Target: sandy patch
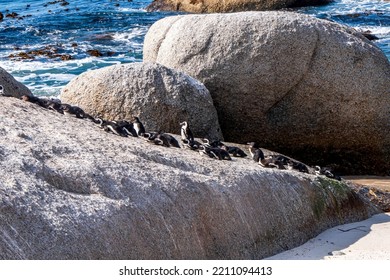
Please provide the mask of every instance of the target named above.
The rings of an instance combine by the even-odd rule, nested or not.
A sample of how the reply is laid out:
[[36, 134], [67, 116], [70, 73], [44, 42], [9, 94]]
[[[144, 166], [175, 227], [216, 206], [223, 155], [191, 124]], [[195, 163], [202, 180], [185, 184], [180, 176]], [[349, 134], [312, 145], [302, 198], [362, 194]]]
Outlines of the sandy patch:
[[341, 225], [327, 230], [299, 247], [289, 250], [268, 258], [266, 260], [320, 260], [325, 259], [329, 260], [336, 259], [361, 260], [390, 260], [390, 213], [376, 214], [369, 219], [359, 222]]

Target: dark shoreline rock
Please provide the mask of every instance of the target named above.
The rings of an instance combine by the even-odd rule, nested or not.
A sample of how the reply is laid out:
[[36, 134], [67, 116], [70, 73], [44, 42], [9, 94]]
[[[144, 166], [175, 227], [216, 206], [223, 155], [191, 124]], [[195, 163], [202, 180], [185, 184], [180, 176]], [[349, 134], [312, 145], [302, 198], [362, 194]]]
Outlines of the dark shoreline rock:
[[273, 10], [296, 7], [310, 6], [315, 5], [324, 5], [333, 1], [331, 0], [270, 0], [266, 1], [262, 0], [246, 0], [236, 1], [200, 0], [154, 0], [151, 4], [147, 6], [146, 10], [150, 12], [157, 11], [179, 11], [195, 13], [216, 13], [250, 11]]

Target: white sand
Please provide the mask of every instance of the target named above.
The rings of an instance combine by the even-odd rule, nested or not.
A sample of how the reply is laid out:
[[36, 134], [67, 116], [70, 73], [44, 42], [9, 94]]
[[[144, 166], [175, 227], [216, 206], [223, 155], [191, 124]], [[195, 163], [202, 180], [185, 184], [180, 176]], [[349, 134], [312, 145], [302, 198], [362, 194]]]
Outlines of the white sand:
[[330, 260], [336, 259], [341, 260], [390, 260], [390, 213], [384, 213], [375, 215], [369, 219], [359, 222], [341, 225], [327, 230], [299, 247], [284, 252], [268, 258], [266, 260], [319, 260], [323, 259]]

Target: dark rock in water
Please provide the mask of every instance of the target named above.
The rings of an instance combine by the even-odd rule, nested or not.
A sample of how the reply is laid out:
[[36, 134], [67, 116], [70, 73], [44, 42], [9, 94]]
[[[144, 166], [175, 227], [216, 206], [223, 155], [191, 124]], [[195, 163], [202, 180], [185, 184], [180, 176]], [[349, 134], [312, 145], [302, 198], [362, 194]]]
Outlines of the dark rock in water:
[[367, 30], [360, 33], [369, 40], [377, 40], [380, 38], [376, 36], [377, 35], [371, 34], [373, 33], [369, 30]]
[[98, 50], [88, 50], [87, 53], [92, 56], [99, 57], [103, 56], [103, 54]]
[[70, 55], [60, 55], [58, 56], [62, 59], [61, 60], [65, 61], [73, 59], [72, 58], [72, 56]]
[[297, 172], [262, 169], [250, 159], [242, 158], [226, 161], [208, 160], [191, 150], [166, 148], [148, 143], [138, 137], [125, 138], [104, 132], [91, 122], [62, 115], [27, 102], [13, 98], [0, 97], [0, 259], [155, 259], [261, 259], [302, 244], [328, 228], [341, 224], [363, 220], [378, 212], [372, 205], [353, 192], [342, 182]]
[[16, 54], [11, 54], [7, 57], [14, 59], [32, 59], [30, 60], [34, 59], [34, 55], [33, 57], [32, 55], [25, 52], [21, 52]]
[[114, 39], [113, 34], [99, 34], [95, 35], [91, 38], [94, 40], [100, 40], [98, 41], [103, 40], [101, 41], [106, 40], [112, 40]]
[[[63, 60], [67, 60], [72, 59], [71, 55], [67, 54], [59, 53], [64, 51], [63, 49], [59, 49], [58, 46], [48, 45], [43, 48], [34, 50], [32, 50], [25, 52], [21, 52], [8, 55], [10, 59], [32, 60], [36, 59], [38, 57], [44, 57], [50, 59], [60, 58]], [[15, 48], [16, 50], [19, 48]]]
[[19, 13], [13, 12], [9, 14], [6, 14], [6, 17], [15, 19], [18, 18], [19, 15], [17, 14]]

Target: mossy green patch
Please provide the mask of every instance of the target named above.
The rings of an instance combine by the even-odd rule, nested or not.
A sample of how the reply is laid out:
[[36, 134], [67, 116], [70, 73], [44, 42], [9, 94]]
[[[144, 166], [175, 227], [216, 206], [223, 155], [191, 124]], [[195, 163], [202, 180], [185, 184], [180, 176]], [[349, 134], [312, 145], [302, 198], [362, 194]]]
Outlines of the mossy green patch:
[[313, 201], [312, 205], [313, 213], [318, 220], [328, 208], [332, 211], [338, 213], [340, 209], [339, 208], [341, 201], [348, 198], [349, 189], [347, 185], [343, 182], [327, 178], [318, 177], [316, 181], [318, 182], [316, 193], [316, 196]]

